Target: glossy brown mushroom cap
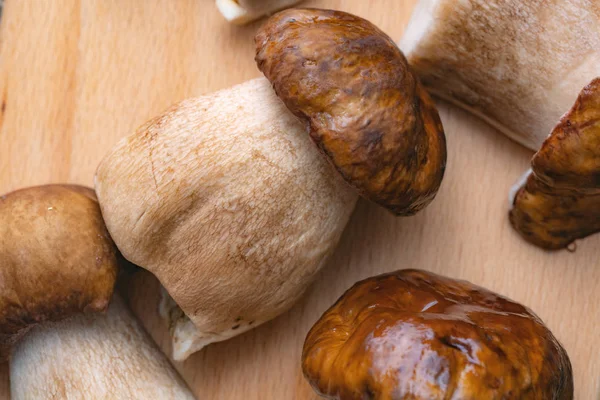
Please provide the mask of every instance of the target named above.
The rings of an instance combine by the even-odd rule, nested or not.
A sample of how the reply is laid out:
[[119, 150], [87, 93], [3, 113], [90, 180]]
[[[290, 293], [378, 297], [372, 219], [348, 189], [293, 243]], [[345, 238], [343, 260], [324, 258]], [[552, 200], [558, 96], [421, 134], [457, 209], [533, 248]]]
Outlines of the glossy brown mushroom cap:
[[302, 365], [305, 376], [319, 394], [331, 399], [433, 400], [438, 399], [511, 399], [562, 400], [574, 398], [571, 366], [566, 352], [534, 313], [525, 307], [465, 281], [454, 280], [424, 271], [403, 270], [367, 279], [354, 285], [320, 319], [309, 332], [304, 345]]
[[265, 23], [256, 35], [256, 59], [259, 68], [271, 82], [277, 94], [292, 113], [306, 122], [312, 139], [340, 174], [365, 197], [399, 215], [413, 215], [432, 201], [442, 181], [446, 159], [446, 143], [442, 125], [434, 104], [394, 41], [367, 20], [343, 12], [312, 9], [291, 9], [276, 14]]
[[510, 215], [510, 220], [514, 228], [527, 240], [534, 244], [547, 249], [558, 249], [566, 247], [575, 240], [600, 231], [600, 77], [583, 89], [573, 107], [561, 120], [532, 159], [532, 171], [523, 187], [517, 192]]
[[116, 248], [105, 227], [93, 189], [71, 185], [48, 185], [19, 190], [0, 197], [0, 352], [3, 358], [7, 356], [11, 345], [30, 328], [37, 323], [60, 320], [81, 312], [100, 312], [106, 309], [112, 295], [117, 273]]

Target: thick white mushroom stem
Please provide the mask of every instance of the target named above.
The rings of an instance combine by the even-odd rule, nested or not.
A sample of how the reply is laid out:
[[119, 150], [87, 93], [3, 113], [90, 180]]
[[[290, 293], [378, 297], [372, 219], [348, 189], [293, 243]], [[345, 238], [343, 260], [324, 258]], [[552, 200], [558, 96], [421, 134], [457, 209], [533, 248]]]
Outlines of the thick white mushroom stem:
[[536, 151], [565, 111], [571, 107], [583, 87], [600, 73], [600, 2], [583, 0], [419, 0], [400, 45], [410, 63], [430, 91], [437, 96], [455, 103], [482, 118], [516, 141]]
[[213, 94], [185, 101], [140, 128], [137, 133], [121, 141], [99, 166], [96, 177], [96, 188], [107, 227], [125, 258], [155, 274], [174, 301], [164, 302], [162, 308], [171, 328], [174, 359], [181, 361], [208, 344], [229, 339], [275, 317], [290, 308], [305, 291], [336, 246], [359, 196], [328, 163], [311, 141], [304, 124], [291, 114], [275, 93], [266, 79], [260, 78]]
[[195, 399], [181, 378], [127, 309], [122, 300], [116, 296], [105, 315], [79, 316], [57, 323], [42, 324], [32, 329], [14, 348], [10, 364], [11, 395], [13, 400], [24, 399], [178, 399]]
[[261, 17], [275, 12], [291, 6], [300, 2], [302, 0], [216, 0], [216, 4], [219, 10], [226, 19], [229, 22], [240, 25], [248, 23]]

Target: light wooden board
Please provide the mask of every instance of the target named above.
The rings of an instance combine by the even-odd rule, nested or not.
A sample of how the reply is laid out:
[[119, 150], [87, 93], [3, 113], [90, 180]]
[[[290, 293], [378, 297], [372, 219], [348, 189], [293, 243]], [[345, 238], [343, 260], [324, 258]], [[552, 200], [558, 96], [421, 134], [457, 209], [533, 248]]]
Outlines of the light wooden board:
[[[315, 399], [299, 368], [302, 341], [311, 324], [357, 279], [401, 268], [423, 268], [472, 281], [527, 304], [541, 316], [565, 346], [574, 366], [577, 400], [600, 399], [600, 261], [600, 234], [579, 243], [576, 252], [547, 253], [524, 243], [511, 229], [506, 218], [508, 189], [527, 167], [531, 153], [505, 138], [486, 125], [457, 109], [441, 104], [440, 109], [448, 140], [449, 154], [447, 174], [437, 199], [426, 211], [413, 218], [399, 219], [368, 203], [360, 202], [341, 241], [338, 251], [299, 304], [279, 318], [233, 340], [211, 346], [177, 367], [200, 399]], [[71, 182], [92, 185], [95, 167], [107, 150], [120, 138], [132, 132], [139, 125], [178, 100], [224, 88], [260, 75], [253, 62], [253, 36], [258, 24], [241, 28], [226, 25], [209, 0], [7, 0], [0, 28], [0, 194], [24, 186], [54, 182]], [[312, 0], [304, 4], [346, 10], [370, 19], [394, 38], [399, 40], [415, 0]], [[155, 317], [151, 302], [152, 286], [137, 287], [133, 301], [153, 335], [163, 347], [167, 344], [165, 328]], [[7, 366], [0, 367], [0, 392], [8, 396]]]

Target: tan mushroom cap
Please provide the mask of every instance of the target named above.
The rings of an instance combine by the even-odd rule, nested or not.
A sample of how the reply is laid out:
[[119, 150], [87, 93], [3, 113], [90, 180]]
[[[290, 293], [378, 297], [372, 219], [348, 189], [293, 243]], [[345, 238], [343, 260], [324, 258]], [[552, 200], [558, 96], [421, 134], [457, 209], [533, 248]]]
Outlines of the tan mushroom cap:
[[276, 92], [290, 111], [306, 123], [312, 139], [340, 174], [365, 197], [398, 215], [413, 215], [432, 201], [442, 181], [446, 159], [446, 146], [443, 128], [434, 104], [394, 41], [368, 21], [345, 12], [311, 9], [291, 9], [279, 13], [269, 19], [256, 36], [256, 60], [260, 69], [271, 82]]
[[100, 312], [107, 308], [112, 294], [117, 274], [116, 248], [107, 231], [93, 190], [84, 187], [71, 185], [48, 185], [19, 190], [0, 197], [0, 351], [3, 357], [7, 357], [10, 346], [36, 324], [46, 321], [57, 321], [78, 313]]
[[566, 247], [575, 240], [600, 231], [600, 78], [597, 78], [582, 90], [573, 108], [561, 118], [559, 123], [532, 159], [532, 170], [525, 183], [517, 192], [509, 215], [512, 225], [525, 239], [534, 244], [547, 249], [558, 249]]
[[425, 271], [415, 270], [403, 270], [366, 279], [354, 285], [318, 320], [307, 336], [304, 346], [302, 364], [304, 374], [318, 393], [330, 399], [408, 399], [419, 400], [452, 399], [474, 399], [569, 400], [573, 398], [573, 380], [571, 366], [567, 353], [538, 317], [526, 307], [468, 282], [448, 278]]

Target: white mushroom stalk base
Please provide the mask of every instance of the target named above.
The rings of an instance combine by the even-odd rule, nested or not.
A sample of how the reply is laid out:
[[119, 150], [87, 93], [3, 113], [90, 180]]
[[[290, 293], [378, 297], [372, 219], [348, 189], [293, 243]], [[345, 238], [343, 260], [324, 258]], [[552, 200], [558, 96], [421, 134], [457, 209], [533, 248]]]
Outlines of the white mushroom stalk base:
[[86, 398], [111, 399], [195, 399], [181, 378], [127, 309], [122, 300], [116, 295], [106, 315], [80, 316], [58, 323], [50, 323], [33, 328], [14, 349], [10, 363], [11, 399], [81, 399]]
[[204, 348], [207, 345], [227, 340], [252, 329], [267, 321], [253, 321], [252, 325], [242, 321], [234, 328], [217, 332], [203, 332], [198, 329], [192, 321], [183, 311], [161, 285], [160, 290], [159, 314], [168, 324], [172, 340], [172, 356], [175, 361], [185, 361], [188, 357]]
[[293, 5], [300, 2], [302, 0], [216, 0], [216, 4], [219, 10], [226, 20], [232, 23], [240, 25], [248, 23], [265, 15], [268, 15]]
[[520, 189], [524, 186], [527, 181], [529, 177], [533, 172], [531, 168], [529, 168], [518, 180], [513, 186], [511, 186], [509, 193], [509, 207], [511, 210], [514, 206], [515, 199]]

